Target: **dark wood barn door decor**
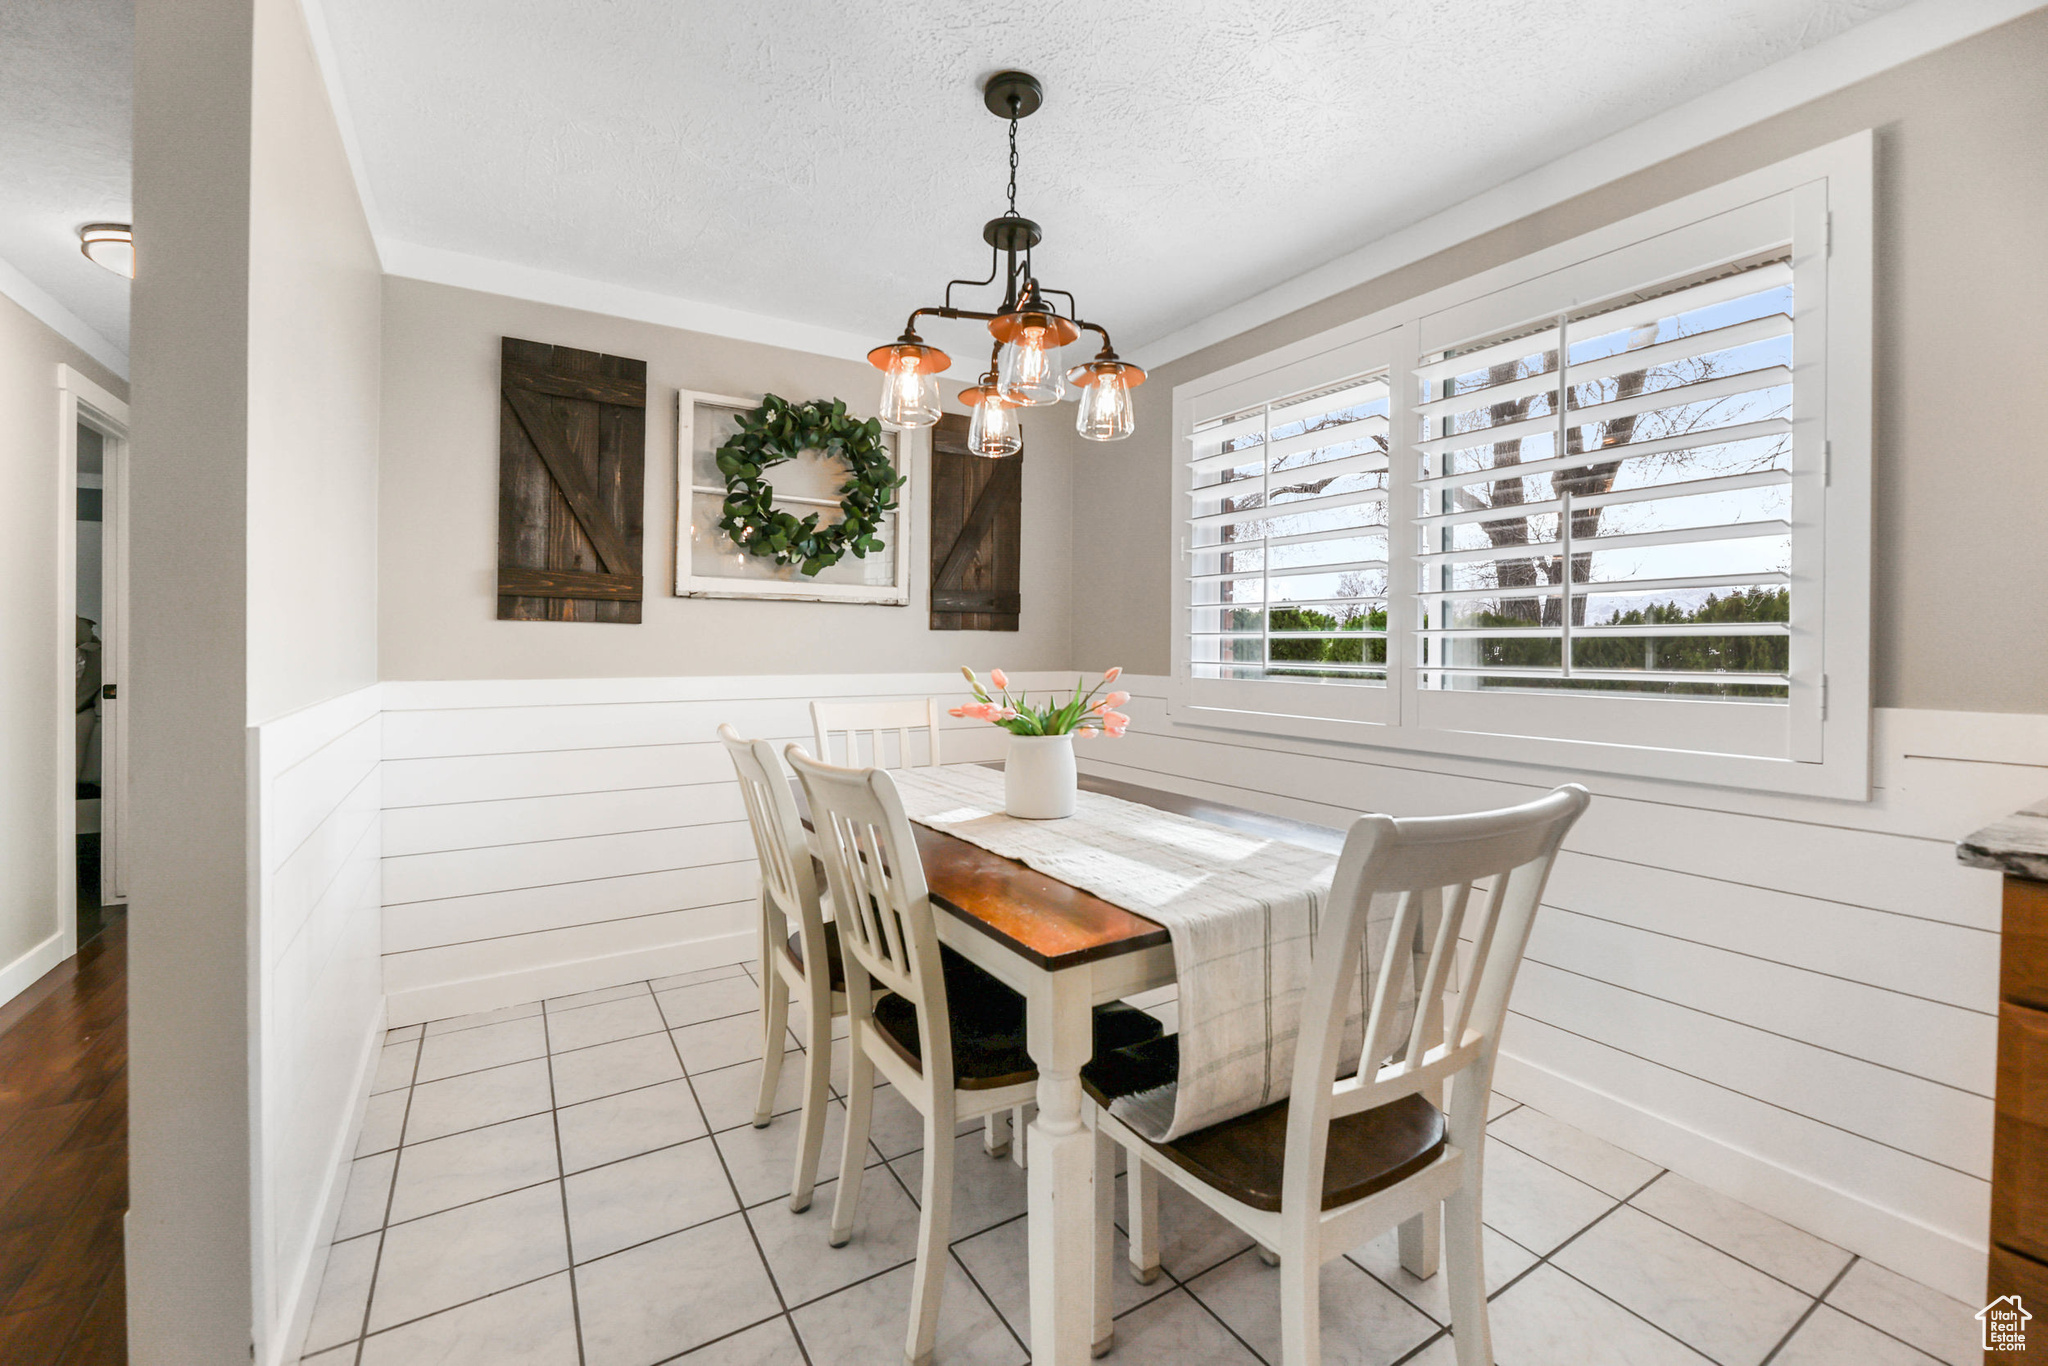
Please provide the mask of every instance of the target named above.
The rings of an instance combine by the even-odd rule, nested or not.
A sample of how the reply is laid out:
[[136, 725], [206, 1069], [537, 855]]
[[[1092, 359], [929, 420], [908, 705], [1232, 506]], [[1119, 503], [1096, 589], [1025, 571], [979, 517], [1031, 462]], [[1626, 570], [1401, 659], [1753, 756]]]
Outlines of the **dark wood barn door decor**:
[[931, 522], [932, 569], [930, 627], [934, 630], [1019, 630], [1022, 453], [998, 459], [975, 456], [967, 448], [968, 418], [948, 413], [933, 427]]
[[637, 623], [641, 621], [646, 387], [646, 362], [507, 337], [502, 340], [501, 375], [498, 619]]

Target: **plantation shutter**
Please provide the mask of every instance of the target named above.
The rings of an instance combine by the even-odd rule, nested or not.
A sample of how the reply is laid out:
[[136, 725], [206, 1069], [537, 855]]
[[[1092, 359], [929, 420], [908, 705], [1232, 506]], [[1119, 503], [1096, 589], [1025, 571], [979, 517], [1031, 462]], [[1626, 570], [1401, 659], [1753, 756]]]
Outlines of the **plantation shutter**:
[[1023, 452], [994, 460], [972, 454], [967, 447], [968, 418], [946, 413], [933, 428], [932, 471], [930, 629], [1018, 631], [1021, 607], [1021, 504]]
[[1417, 728], [1788, 759], [1818, 759], [1825, 700], [1827, 229], [1821, 187], [1808, 185], [1499, 288], [1418, 320], [1404, 413], [1403, 576], [1413, 588], [1401, 611], [1404, 716]]
[[1783, 259], [1731, 271], [1685, 288], [1576, 311], [1537, 331], [1464, 349], [1419, 368], [1421, 570], [1425, 614], [1416, 661], [1423, 688], [1538, 688], [1783, 701], [1789, 681], [1793, 367], [1793, 274]]
[[1382, 695], [1387, 682], [1388, 509], [1391, 441], [1389, 373], [1383, 364], [1358, 364], [1385, 355], [1383, 345], [1269, 377], [1277, 395], [1194, 425], [1184, 484], [1185, 655], [1199, 701], [1334, 718], [1365, 719], [1378, 708], [1356, 695], [1363, 689]]
[[507, 337], [502, 339], [501, 370], [498, 616], [500, 620], [562, 620], [633, 623], [641, 621], [646, 362]]

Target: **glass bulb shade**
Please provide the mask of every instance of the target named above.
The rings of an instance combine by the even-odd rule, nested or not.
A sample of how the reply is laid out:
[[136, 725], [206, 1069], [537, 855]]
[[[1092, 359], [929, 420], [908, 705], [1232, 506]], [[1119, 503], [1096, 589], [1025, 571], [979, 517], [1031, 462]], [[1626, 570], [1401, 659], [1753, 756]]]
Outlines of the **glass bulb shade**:
[[992, 388], [980, 391], [980, 397], [973, 405], [967, 443], [970, 453], [989, 458], [999, 458], [1015, 454], [1021, 449], [1022, 441], [1016, 405], [1006, 401], [999, 392]]
[[884, 371], [878, 415], [883, 423], [902, 429], [926, 428], [936, 423], [940, 415], [938, 387], [935, 375], [924, 369], [917, 354], [904, 354], [896, 357], [892, 366]]
[[1076, 430], [1083, 438], [1098, 441], [1120, 440], [1132, 434], [1135, 424], [1133, 407], [1125, 377], [1119, 370], [1107, 369], [1090, 373], [1082, 390], [1076, 421]]
[[1057, 335], [1042, 327], [1026, 327], [1018, 330], [1016, 339], [1001, 345], [997, 361], [997, 388], [1013, 402], [1025, 406], [1039, 406], [1059, 402], [1067, 397], [1064, 369], [1059, 362], [1059, 344]]
[[81, 251], [90, 260], [106, 269], [130, 279], [134, 279], [135, 263], [132, 228], [125, 224], [100, 223], [87, 225], [80, 230]]

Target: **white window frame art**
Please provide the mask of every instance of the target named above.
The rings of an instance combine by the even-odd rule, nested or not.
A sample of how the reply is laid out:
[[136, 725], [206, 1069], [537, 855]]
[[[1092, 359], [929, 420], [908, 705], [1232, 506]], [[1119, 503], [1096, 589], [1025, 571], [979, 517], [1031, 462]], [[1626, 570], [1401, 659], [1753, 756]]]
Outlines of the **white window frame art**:
[[[1872, 133], [1867, 130], [1485, 271], [1174, 388], [1174, 562], [1170, 715], [1175, 722], [1483, 760], [1859, 800], [1869, 799], [1874, 218]], [[1349, 705], [1310, 713], [1288, 701], [1289, 685], [1249, 681], [1226, 691], [1193, 676], [1188, 625], [1192, 619], [1186, 520], [1194, 484], [1188, 461], [1197, 426], [1386, 359], [1401, 379], [1444, 347], [1516, 319], [1518, 308], [1571, 308], [1680, 275], [1709, 257], [1732, 259], [1771, 224], [1788, 224], [1800, 331], [1794, 363], [1792, 685], [1773, 726], [1757, 706], [1619, 694], [1445, 693], [1420, 687], [1412, 620], [1421, 583], [1394, 539], [1418, 509], [1416, 385], [1396, 383], [1392, 402], [1387, 687], [1319, 687], [1317, 692], [1352, 694]]]
[[752, 410], [761, 399], [679, 389], [677, 402], [675, 564], [675, 595], [682, 597], [776, 600], [903, 606], [910, 604], [914, 565], [912, 544], [929, 444], [928, 434], [884, 427], [884, 435], [893, 442], [892, 460], [899, 474], [909, 476], [899, 492], [894, 532], [884, 553], [891, 559], [891, 582], [886, 585], [823, 583], [794, 574], [790, 579], [757, 579], [698, 574], [694, 571], [691, 536], [693, 499], [701, 492], [711, 492], [710, 486], [695, 486], [691, 478], [697, 404]]

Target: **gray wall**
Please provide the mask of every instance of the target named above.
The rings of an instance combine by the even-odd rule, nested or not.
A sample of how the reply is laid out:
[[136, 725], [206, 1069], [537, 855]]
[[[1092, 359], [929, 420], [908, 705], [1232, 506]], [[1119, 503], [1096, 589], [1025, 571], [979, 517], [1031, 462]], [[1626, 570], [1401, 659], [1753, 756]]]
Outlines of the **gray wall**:
[[382, 274], [298, 0], [258, 0], [257, 13], [249, 267], [248, 720], [259, 722], [377, 682], [377, 506]]
[[2040, 532], [2048, 482], [2039, 397], [2048, 368], [2048, 237], [2048, 12], [2037, 12], [1514, 223], [1159, 368], [1137, 393], [1140, 430], [1107, 460], [1129, 493], [1112, 500], [1076, 493], [1076, 581], [1116, 580], [1121, 590], [1075, 618], [1076, 663], [1091, 667], [1117, 661], [1144, 673], [1168, 672], [1172, 557], [1171, 389], [1184, 382], [1867, 127], [1878, 132], [1877, 217], [1874, 702], [1882, 707], [2048, 712], [2048, 539]]
[[[913, 671], [974, 663], [1016, 668], [1065, 667], [1070, 655], [1070, 524], [1074, 499], [1069, 477], [1070, 405], [1026, 421], [1022, 630], [1016, 633], [931, 632], [928, 628], [926, 513], [913, 526], [913, 601], [904, 607], [676, 598], [674, 592], [676, 391], [844, 398], [856, 412], [871, 414], [879, 377], [869, 365], [411, 280], [385, 281], [383, 473], [381, 495], [381, 669], [387, 679], [695, 675]], [[649, 364], [643, 623], [498, 622], [495, 592], [500, 337], [507, 335], [641, 359]], [[962, 364], [944, 378], [950, 392], [970, 382]]]
[[60, 626], [52, 606], [57, 601], [57, 520], [65, 493], [57, 487], [58, 417], [57, 366], [66, 362], [117, 396], [126, 396], [126, 385], [11, 300], [0, 296], [0, 573], [12, 587], [0, 619], [0, 824], [0, 968], [12, 962], [60, 930], [55, 890], [61, 874], [56, 845], [57, 812], [52, 805], [69, 692], [59, 701], [55, 681], [60, 651], [68, 651], [72, 638], [69, 622]]
[[133, 296], [132, 633], [131, 1137], [128, 1257], [130, 1357], [137, 1365], [248, 1362], [253, 1328], [251, 1064], [262, 945], [252, 926], [250, 723], [374, 681], [377, 282], [375, 261], [296, 0], [138, 0], [134, 219], [143, 248]]

